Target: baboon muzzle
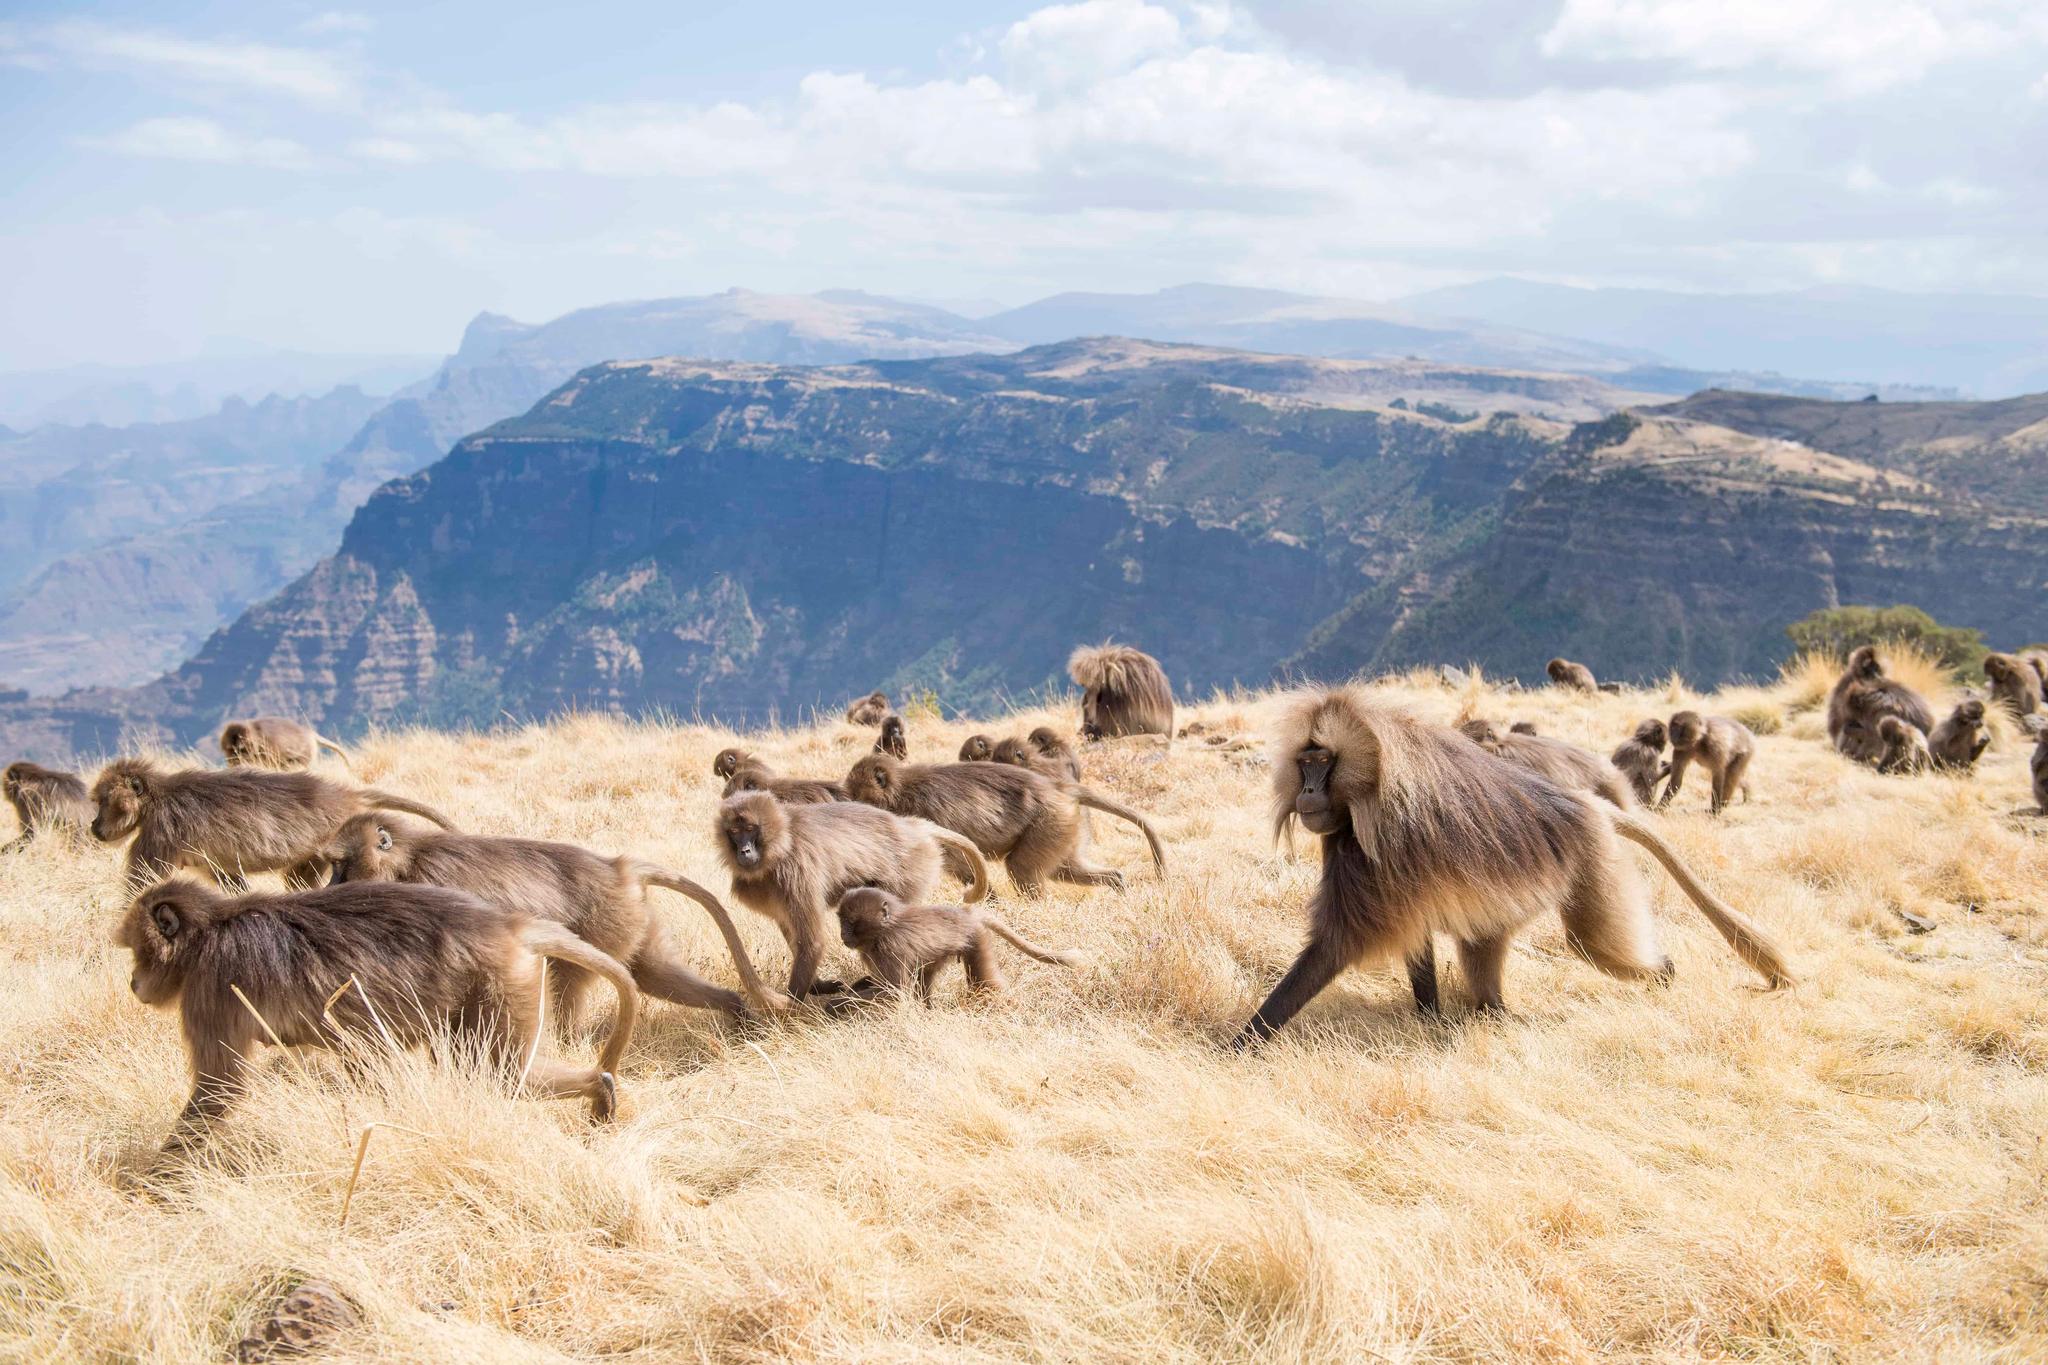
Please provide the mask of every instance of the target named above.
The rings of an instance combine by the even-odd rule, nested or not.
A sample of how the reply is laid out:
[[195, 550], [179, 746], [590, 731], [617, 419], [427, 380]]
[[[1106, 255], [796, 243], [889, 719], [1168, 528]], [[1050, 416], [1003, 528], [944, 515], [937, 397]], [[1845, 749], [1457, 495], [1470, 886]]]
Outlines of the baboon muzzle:
[[751, 839], [735, 840], [733, 847], [735, 858], [743, 868], [751, 869], [759, 865], [761, 858], [760, 847]]
[[1294, 802], [1296, 815], [1311, 833], [1326, 834], [1335, 832], [1340, 822], [1330, 802], [1329, 781], [1334, 756], [1327, 749], [1314, 748], [1303, 751], [1296, 757], [1300, 786]]

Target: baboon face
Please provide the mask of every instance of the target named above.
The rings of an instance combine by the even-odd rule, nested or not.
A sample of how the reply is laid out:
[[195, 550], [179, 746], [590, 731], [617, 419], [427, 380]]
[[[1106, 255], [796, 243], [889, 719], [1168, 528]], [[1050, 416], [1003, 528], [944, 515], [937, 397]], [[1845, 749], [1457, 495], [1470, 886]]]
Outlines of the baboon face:
[[714, 759], [713, 768], [714, 775], [720, 778], [730, 779], [748, 755], [738, 748], [728, 748], [721, 751]]
[[1666, 728], [1663, 722], [1653, 719], [1642, 722], [1637, 728], [1634, 734], [1635, 741], [1659, 752], [1665, 747], [1667, 740]]
[[854, 801], [885, 806], [897, 787], [896, 760], [886, 755], [873, 755], [858, 762], [850, 772], [844, 785]]
[[402, 881], [409, 859], [409, 850], [401, 843], [400, 834], [374, 814], [364, 814], [347, 821], [325, 851], [331, 866], [329, 886], [353, 881]]
[[994, 746], [989, 737], [980, 733], [968, 738], [963, 744], [958, 756], [960, 761], [965, 762], [989, 761], [992, 757]]
[[1301, 750], [1294, 756], [1299, 784], [1293, 803], [1295, 815], [1312, 834], [1325, 835], [1337, 833], [1349, 818], [1345, 804], [1332, 800], [1332, 778], [1336, 768], [1336, 755], [1330, 750], [1314, 744]]
[[1851, 654], [1847, 669], [1857, 678], [1867, 682], [1883, 677], [1882, 667], [1878, 660], [1874, 647], [1866, 645], [1859, 647]]
[[1978, 725], [1982, 723], [1986, 712], [1985, 704], [1979, 700], [1972, 699], [1962, 702], [1957, 709], [1957, 715], [1965, 725]]
[[96, 782], [91, 795], [97, 810], [89, 830], [95, 838], [104, 842], [115, 842], [133, 833], [139, 824], [147, 791], [147, 768], [135, 763], [118, 763], [105, 770]]
[[1669, 739], [1673, 749], [1689, 749], [1698, 744], [1704, 733], [1704, 721], [1698, 713], [1688, 711], [1678, 713], [1671, 718], [1669, 729]]
[[142, 1003], [153, 1006], [173, 1006], [182, 990], [190, 950], [208, 926], [210, 909], [217, 897], [196, 884], [180, 880], [164, 882], [137, 895], [116, 930], [115, 943], [132, 951], [131, 990]]
[[1082, 719], [1081, 732], [1084, 738], [1093, 741], [1099, 740], [1104, 736], [1099, 720], [1100, 704], [1099, 689], [1091, 687], [1084, 692], [1082, 703]]
[[789, 838], [787, 822], [774, 798], [766, 793], [747, 792], [728, 799], [721, 808], [718, 829], [721, 852], [735, 870], [746, 872], [758, 870], [768, 859], [781, 857]]
[[250, 757], [249, 733], [247, 727], [240, 723], [232, 723], [223, 728], [219, 740], [219, 744], [226, 762], [231, 765], [243, 763]]
[[1553, 681], [1562, 681], [1566, 673], [1566, 662], [1560, 658], [1554, 658], [1546, 665], [1546, 672]]
[[1004, 740], [995, 747], [992, 757], [993, 762], [1023, 767], [1030, 767], [1030, 754], [1024, 742], [1012, 737]]
[[872, 942], [889, 923], [901, 903], [892, 894], [878, 888], [862, 887], [848, 891], [837, 906], [842, 942], [846, 947], [857, 951], [865, 944]]

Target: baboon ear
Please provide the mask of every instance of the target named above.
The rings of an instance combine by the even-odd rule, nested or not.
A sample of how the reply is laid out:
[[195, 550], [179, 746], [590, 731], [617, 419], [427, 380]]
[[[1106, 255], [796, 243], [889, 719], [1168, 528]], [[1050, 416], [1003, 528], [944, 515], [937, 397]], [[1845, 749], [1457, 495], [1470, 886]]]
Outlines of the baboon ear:
[[174, 939], [182, 929], [182, 919], [174, 905], [169, 902], [159, 902], [151, 911], [152, 919], [159, 934], [166, 940]]

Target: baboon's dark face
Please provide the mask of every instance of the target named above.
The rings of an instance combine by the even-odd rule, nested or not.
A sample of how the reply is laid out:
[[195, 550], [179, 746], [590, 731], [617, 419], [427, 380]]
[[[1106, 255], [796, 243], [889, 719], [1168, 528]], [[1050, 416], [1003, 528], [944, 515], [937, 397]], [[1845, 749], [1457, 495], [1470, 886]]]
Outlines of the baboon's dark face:
[[1300, 784], [1294, 799], [1294, 812], [1305, 828], [1317, 835], [1335, 834], [1343, 828], [1348, 816], [1343, 806], [1332, 799], [1331, 779], [1335, 770], [1336, 754], [1317, 745], [1300, 750], [1295, 759]]
[[764, 834], [757, 823], [744, 815], [737, 814], [725, 821], [723, 831], [732, 860], [740, 868], [750, 870], [758, 868], [766, 856]]
[[1703, 720], [1693, 713], [1682, 713], [1672, 718], [1669, 728], [1669, 738], [1673, 749], [1689, 749], [1697, 745], [1703, 735]]
[[145, 787], [139, 775], [117, 773], [103, 776], [96, 785], [92, 795], [97, 809], [89, 830], [95, 838], [104, 842], [115, 842], [135, 832], [141, 818]]
[[1099, 720], [1101, 703], [1098, 689], [1091, 687], [1085, 691], [1082, 703], [1082, 719], [1081, 732], [1084, 738], [1090, 740], [1101, 740], [1103, 732]]

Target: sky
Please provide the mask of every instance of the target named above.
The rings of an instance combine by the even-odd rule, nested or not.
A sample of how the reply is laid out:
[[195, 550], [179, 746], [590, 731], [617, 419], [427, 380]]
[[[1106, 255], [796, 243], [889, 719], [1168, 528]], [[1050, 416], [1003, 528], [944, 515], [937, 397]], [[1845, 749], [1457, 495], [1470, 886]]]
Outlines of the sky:
[[1571, 283], [1743, 292], [1851, 283], [1921, 291], [2048, 294], [2048, 3], [2019, 0], [1087, 0], [1072, 4], [701, 0], [571, 6], [456, 0], [333, 9], [293, 1], [57, 6], [0, 1], [0, 369], [141, 363], [272, 347], [327, 352], [443, 352], [481, 309], [536, 322], [593, 303], [748, 288], [778, 293], [851, 287], [946, 304], [1012, 305], [1064, 289], [1144, 290], [1198, 280], [1375, 299], [1500, 274]]

